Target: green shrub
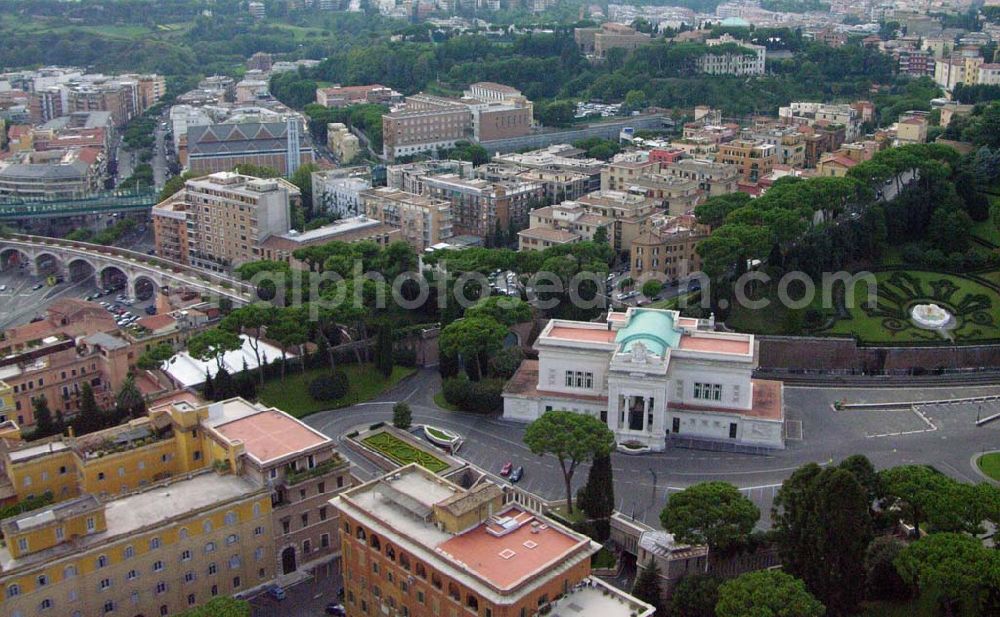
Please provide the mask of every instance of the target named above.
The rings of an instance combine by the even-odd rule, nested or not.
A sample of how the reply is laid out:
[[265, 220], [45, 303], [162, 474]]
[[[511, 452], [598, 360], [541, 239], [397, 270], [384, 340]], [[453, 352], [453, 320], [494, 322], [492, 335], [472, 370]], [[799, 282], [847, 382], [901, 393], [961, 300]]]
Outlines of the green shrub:
[[462, 410], [486, 414], [499, 412], [502, 408], [502, 392], [504, 381], [500, 379], [486, 379], [476, 382], [472, 382], [462, 376], [443, 380], [442, 389], [445, 400], [450, 404]]
[[322, 376], [315, 379], [309, 384], [308, 389], [310, 396], [316, 400], [321, 401], [326, 401], [335, 400], [341, 398], [347, 394], [349, 387], [348, 377], [344, 371], [337, 370], [328, 376]]
[[398, 349], [393, 352], [393, 364], [406, 367], [415, 367], [417, 363], [417, 359], [415, 350], [409, 349]]

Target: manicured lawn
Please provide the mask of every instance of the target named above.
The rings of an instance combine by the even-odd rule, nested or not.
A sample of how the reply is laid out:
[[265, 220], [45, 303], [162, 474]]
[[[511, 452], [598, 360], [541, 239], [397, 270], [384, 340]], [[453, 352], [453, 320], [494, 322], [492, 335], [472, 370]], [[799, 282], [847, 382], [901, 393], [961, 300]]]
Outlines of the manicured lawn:
[[980, 470], [990, 478], [1000, 481], [1000, 452], [986, 454], [980, 457], [977, 462]]
[[461, 411], [461, 410], [447, 401], [444, 396], [443, 391], [439, 391], [433, 396], [433, 400], [436, 405], [441, 408], [448, 411]]
[[867, 285], [856, 285], [853, 306], [848, 308], [851, 318], [838, 320], [822, 334], [854, 335], [869, 343], [916, 342], [934, 342], [942, 340], [937, 333], [916, 328], [910, 320], [908, 309], [915, 303], [935, 302], [956, 313], [958, 327], [951, 331], [957, 342], [971, 342], [979, 340], [1000, 338], [1000, 319], [996, 318], [1000, 305], [1000, 295], [977, 282], [963, 277], [924, 271], [904, 271], [903, 274], [910, 275], [920, 289], [915, 291], [909, 285], [903, 286], [894, 281], [892, 272], [880, 272], [876, 274], [877, 285], [878, 309], [866, 311], [864, 307], [867, 303]]
[[372, 448], [401, 465], [406, 465], [415, 462], [434, 473], [438, 473], [448, 468], [449, 465], [440, 459], [409, 444], [388, 432], [381, 432], [367, 437], [362, 440], [364, 444]]
[[317, 401], [308, 394], [308, 386], [311, 381], [330, 372], [327, 368], [311, 369], [304, 374], [290, 370], [283, 382], [280, 377], [269, 380], [260, 391], [260, 399], [264, 403], [278, 408], [298, 418], [320, 411], [348, 406], [374, 398], [406, 377], [414, 373], [416, 369], [396, 366], [387, 380], [370, 364], [359, 365], [351, 364], [343, 367], [347, 375], [350, 386], [347, 395], [335, 401]]
[[550, 511], [555, 514], [557, 517], [570, 523], [580, 523], [586, 520], [586, 515], [577, 505], [574, 498], [574, 509], [572, 514], [567, 513], [565, 506], [560, 506]]

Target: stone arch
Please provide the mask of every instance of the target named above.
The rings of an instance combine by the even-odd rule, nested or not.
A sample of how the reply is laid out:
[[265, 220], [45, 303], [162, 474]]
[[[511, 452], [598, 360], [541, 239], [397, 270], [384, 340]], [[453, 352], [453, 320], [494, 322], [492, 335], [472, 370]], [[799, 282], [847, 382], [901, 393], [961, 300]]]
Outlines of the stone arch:
[[33, 261], [28, 253], [16, 247], [7, 247], [0, 250], [0, 269], [5, 271], [14, 268], [22, 267], [28, 268]]
[[96, 277], [98, 272], [98, 269], [91, 260], [83, 257], [73, 257], [66, 264], [67, 269], [70, 280], [76, 282]]
[[282, 574], [289, 574], [296, 571], [297, 567], [296, 560], [296, 552], [294, 546], [287, 546], [281, 553], [281, 558]]
[[132, 297], [142, 300], [147, 300], [151, 298], [155, 295], [158, 286], [156, 281], [153, 276], [146, 274], [137, 274], [132, 281], [130, 289]]
[[63, 262], [61, 258], [54, 253], [47, 251], [38, 252], [34, 257], [34, 262], [37, 273], [40, 276], [58, 275], [63, 273]]
[[119, 289], [127, 289], [129, 286], [129, 278], [128, 274], [123, 268], [113, 264], [108, 264], [99, 268], [98, 275], [98, 283], [102, 288]]

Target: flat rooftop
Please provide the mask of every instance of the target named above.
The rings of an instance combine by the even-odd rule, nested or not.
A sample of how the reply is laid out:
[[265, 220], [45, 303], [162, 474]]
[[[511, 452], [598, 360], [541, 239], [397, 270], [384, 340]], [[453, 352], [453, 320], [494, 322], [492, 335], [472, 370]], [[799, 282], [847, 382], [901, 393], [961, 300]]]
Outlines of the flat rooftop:
[[558, 339], [575, 341], [588, 342], [614, 343], [617, 332], [605, 329], [585, 328], [576, 328], [569, 326], [554, 326], [548, 333], [549, 337]]
[[559, 563], [580, 546], [589, 541], [578, 539], [515, 506], [495, 518], [509, 525], [518, 525], [513, 531], [508, 531], [504, 525], [492, 520], [482, 524], [437, 546], [436, 551], [461, 563], [464, 567], [491, 583], [494, 587], [504, 590], [513, 588], [525, 579]]
[[715, 353], [733, 354], [746, 355], [752, 353], [751, 340], [747, 337], [738, 339], [736, 338], [727, 338], [711, 336], [699, 336], [683, 335], [680, 340], [679, 349], [685, 350]]
[[65, 543], [17, 559], [13, 558], [6, 547], [0, 548], [0, 570], [7, 571], [24, 566], [28, 566], [70, 554], [86, 550], [91, 546], [104, 544], [115, 538], [131, 535], [143, 529], [196, 510], [219, 505], [254, 493], [262, 489], [235, 475], [222, 475], [212, 472], [204, 472], [190, 478], [164, 484], [106, 502], [105, 511], [107, 531], [84, 536], [71, 543]]
[[570, 589], [568, 593], [552, 604], [550, 615], [554, 617], [648, 617], [655, 611], [651, 605], [645, 604], [596, 578], [591, 577]]
[[751, 409], [741, 409], [725, 408], [672, 402], [668, 403], [668, 408], [686, 411], [731, 414], [760, 419], [779, 421], [784, 418], [783, 399], [783, 387], [782, 382], [769, 380], [751, 379], [753, 392]]
[[259, 463], [264, 464], [325, 444], [332, 443], [330, 439], [288, 415], [275, 409], [267, 409], [241, 418], [214, 426], [214, 430], [229, 441], [242, 441], [245, 445], [246, 453]]

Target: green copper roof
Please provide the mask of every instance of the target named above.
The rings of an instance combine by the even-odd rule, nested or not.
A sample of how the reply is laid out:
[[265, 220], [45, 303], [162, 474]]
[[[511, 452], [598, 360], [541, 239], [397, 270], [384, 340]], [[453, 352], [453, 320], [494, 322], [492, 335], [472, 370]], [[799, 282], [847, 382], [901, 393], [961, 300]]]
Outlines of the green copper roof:
[[641, 309], [634, 309], [627, 325], [618, 331], [615, 340], [620, 350], [625, 352], [629, 351], [635, 342], [641, 341], [649, 352], [662, 357], [668, 348], [674, 348], [678, 346], [682, 332], [675, 327], [673, 313], [659, 310]]

